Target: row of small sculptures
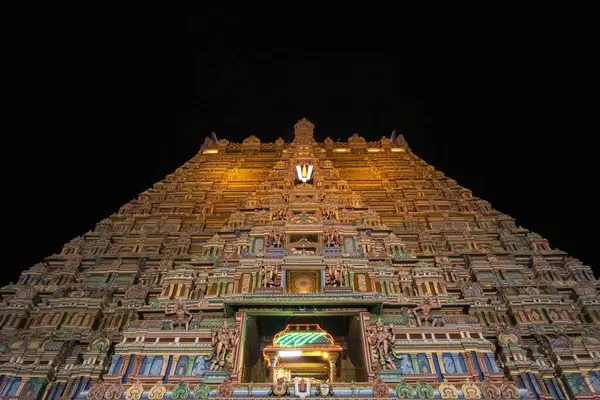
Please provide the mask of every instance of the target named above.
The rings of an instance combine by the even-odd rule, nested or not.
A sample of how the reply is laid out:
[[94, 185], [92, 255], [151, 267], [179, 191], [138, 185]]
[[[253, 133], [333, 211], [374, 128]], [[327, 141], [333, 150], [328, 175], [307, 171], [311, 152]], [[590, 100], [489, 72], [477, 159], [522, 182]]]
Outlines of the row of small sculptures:
[[[281, 265], [277, 264], [273, 265], [266, 265], [264, 264], [260, 266], [258, 275], [259, 279], [259, 287], [268, 288], [277, 286], [276, 278], [281, 271]], [[329, 276], [328, 286], [337, 287], [346, 286], [346, 277], [348, 268], [346, 266], [338, 264], [334, 265], [330, 264], [327, 268]]]
[[[284, 245], [284, 233], [277, 229], [272, 229], [267, 235], [265, 239], [265, 244], [267, 248], [282, 248]], [[342, 244], [342, 237], [337, 228], [332, 228], [324, 233], [324, 239], [326, 247], [338, 246]]]
[[[422, 297], [421, 303], [416, 307], [411, 310], [419, 327], [424, 326], [430, 326], [435, 327], [439, 320], [432, 315], [432, 309], [442, 307], [438, 299], [427, 295]], [[168, 322], [170, 329], [173, 330], [177, 327], [183, 327], [188, 330], [193, 317], [192, 313], [187, 310], [184, 300], [180, 298], [175, 302], [175, 310], [169, 311], [167, 306], [165, 306], [165, 316], [175, 315], [175, 319]], [[328, 265], [329, 281], [328, 285], [334, 287], [344, 287], [347, 273], [347, 267], [343, 265]], [[276, 287], [276, 278], [280, 270], [280, 266], [276, 265], [269, 267], [262, 265], [259, 275], [262, 287]], [[203, 316], [201, 311], [198, 317], [198, 323], [202, 321]]]

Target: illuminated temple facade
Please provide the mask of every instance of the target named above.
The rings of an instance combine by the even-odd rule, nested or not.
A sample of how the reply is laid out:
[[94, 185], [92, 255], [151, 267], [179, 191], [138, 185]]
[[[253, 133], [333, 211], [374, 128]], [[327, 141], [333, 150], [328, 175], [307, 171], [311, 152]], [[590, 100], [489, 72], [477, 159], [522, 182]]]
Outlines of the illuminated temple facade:
[[18, 281], [0, 289], [0, 399], [112, 399], [273, 398], [600, 399], [600, 289], [591, 269], [527, 229], [415, 155], [402, 136], [369, 142], [355, 133], [345, 142], [315, 141], [312, 123], [303, 118], [295, 125], [293, 142], [264, 143], [253, 135], [239, 143], [207, 138], [198, 153], [188, 162], [54, 254], [23, 272]]

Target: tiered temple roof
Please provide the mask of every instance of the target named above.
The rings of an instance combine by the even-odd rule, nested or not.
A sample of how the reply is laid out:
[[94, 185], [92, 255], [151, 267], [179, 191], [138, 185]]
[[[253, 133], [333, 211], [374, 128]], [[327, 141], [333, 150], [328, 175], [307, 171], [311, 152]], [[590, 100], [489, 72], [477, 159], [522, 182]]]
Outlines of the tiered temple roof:
[[[92, 230], [66, 243], [61, 251], [24, 270], [19, 280], [0, 289], [0, 397], [4, 399], [98, 399], [221, 398], [302, 397], [307, 391], [321, 397], [370, 398], [457, 398], [600, 399], [600, 287], [590, 268], [522, 226], [415, 155], [402, 136], [370, 142], [355, 133], [345, 142], [315, 141], [313, 124], [304, 118], [295, 125], [295, 140], [265, 143], [253, 135], [238, 143], [207, 138], [197, 155], [99, 223]], [[336, 351], [320, 350], [328, 379], [303, 380], [320, 365], [309, 365], [301, 381], [282, 365], [282, 347], [305, 351], [306, 343]]]

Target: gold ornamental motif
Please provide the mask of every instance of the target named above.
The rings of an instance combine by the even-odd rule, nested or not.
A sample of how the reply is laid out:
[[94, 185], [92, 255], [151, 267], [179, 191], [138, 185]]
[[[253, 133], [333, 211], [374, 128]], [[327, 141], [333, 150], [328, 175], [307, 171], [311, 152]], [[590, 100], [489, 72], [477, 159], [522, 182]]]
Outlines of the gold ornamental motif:
[[465, 399], [481, 399], [481, 392], [478, 386], [473, 383], [474, 382], [468, 381], [464, 383], [463, 384], [461, 388], [463, 395]]
[[150, 389], [148, 393], [148, 399], [151, 400], [161, 400], [163, 399], [166, 392], [166, 389], [164, 385], [159, 381], [153, 386]]
[[458, 393], [456, 387], [449, 383], [443, 382], [439, 385], [438, 389], [440, 393], [440, 397], [443, 399], [457, 399], [458, 397]]
[[126, 400], [140, 400], [144, 392], [144, 389], [142, 385], [138, 382], [136, 382], [125, 391]]

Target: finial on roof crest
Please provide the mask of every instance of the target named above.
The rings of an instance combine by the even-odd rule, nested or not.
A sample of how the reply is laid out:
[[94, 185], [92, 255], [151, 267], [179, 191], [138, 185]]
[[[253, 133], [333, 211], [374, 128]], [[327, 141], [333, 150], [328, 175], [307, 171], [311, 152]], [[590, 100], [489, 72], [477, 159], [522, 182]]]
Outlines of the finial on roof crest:
[[314, 125], [310, 121], [305, 118], [303, 118], [294, 125], [295, 137], [296, 140], [312, 140], [313, 136], [314, 129]]

